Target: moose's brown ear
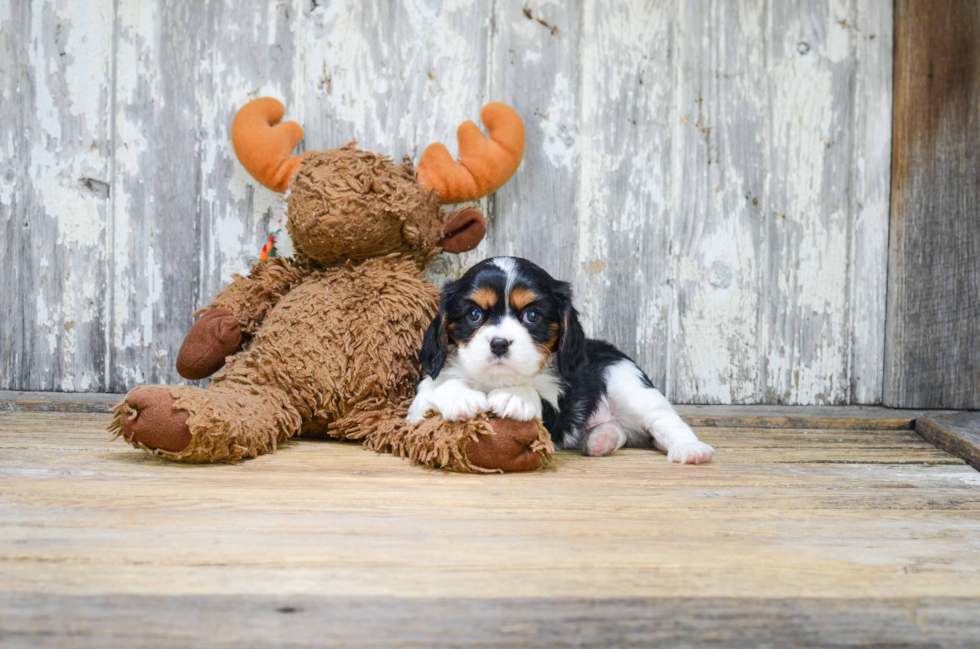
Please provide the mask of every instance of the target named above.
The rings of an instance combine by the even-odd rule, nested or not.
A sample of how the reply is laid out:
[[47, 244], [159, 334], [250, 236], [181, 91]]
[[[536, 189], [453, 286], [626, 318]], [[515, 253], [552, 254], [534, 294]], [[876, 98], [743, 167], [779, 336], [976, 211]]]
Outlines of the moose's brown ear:
[[445, 252], [457, 254], [471, 250], [477, 247], [486, 234], [486, 221], [484, 215], [477, 209], [470, 206], [459, 211], [451, 218], [444, 228], [444, 234], [439, 244]]

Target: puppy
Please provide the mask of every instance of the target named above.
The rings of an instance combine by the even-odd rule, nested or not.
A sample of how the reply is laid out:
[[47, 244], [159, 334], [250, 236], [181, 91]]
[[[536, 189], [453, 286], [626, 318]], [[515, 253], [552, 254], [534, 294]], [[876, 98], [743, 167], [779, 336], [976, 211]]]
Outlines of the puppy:
[[443, 288], [439, 313], [427, 330], [419, 356], [425, 375], [407, 415], [410, 422], [422, 421], [429, 411], [436, 411], [449, 421], [467, 420], [482, 412], [518, 420], [542, 419], [557, 449], [579, 449], [588, 456], [606, 456], [625, 446], [653, 446], [667, 452], [667, 460], [682, 463], [710, 462], [715, 449], [699, 441], [690, 427], [683, 422], [666, 399], [632, 360], [606, 341], [586, 339], [573, 304], [569, 284], [555, 280], [547, 272], [523, 258], [499, 257], [479, 262], [460, 279]]

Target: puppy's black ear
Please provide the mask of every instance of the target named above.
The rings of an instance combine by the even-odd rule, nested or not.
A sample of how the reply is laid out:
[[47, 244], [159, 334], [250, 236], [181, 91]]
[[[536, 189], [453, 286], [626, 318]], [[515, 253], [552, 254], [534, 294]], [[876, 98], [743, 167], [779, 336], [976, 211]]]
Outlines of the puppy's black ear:
[[568, 378], [584, 366], [587, 360], [586, 355], [586, 339], [578, 318], [578, 314], [572, 303], [571, 289], [568, 283], [560, 282], [554, 292], [559, 308], [559, 326], [558, 359], [559, 372], [564, 377]]
[[419, 353], [419, 361], [426, 375], [434, 379], [438, 377], [445, 363], [449, 341], [446, 325], [449, 309], [458, 291], [457, 283], [451, 283], [444, 288], [441, 295], [439, 312], [429, 326], [424, 336], [422, 346]]
[[419, 361], [426, 375], [434, 379], [438, 377], [445, 362], [447, 352], [448, 338], [445, 329], [445, 314], [441, 309], [427, 329], [423, 339], [423, 343], [419, 353]]

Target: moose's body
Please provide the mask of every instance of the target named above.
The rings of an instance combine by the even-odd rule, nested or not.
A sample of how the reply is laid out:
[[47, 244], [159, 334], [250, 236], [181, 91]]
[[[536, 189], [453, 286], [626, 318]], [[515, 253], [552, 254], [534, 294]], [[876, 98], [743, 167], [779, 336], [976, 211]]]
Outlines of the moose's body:
[[[202, 379], [225, 367], [206, 388], [183, 386], [136, 387], [120, 405], [110, 428], [134, 445], [171, 459], [192, 462], [234, 461], [274, 451], [278, 442], [302, 433], [361, 439], [372, 449], [392, 451], [434, 465], [463, 470], [535, 468], [551, 451], [543, 428], [534, 422], [499, 429], [514, 445], [479, 444], [480, 434], [493, 437], [494, 424], [485, 421], [459, 425], [438, 421], [412, 428], [402, 419], [420, 378], [417, 356], [425, 329], [438, 310], [438, 291], [423, 275], [424, 269], [441, 251], [460, 252], [476, 247], [486, 231], [483, 215], [471, 207], [448, 213], [440, 207], [439, 191], [469, 201], [497, 188], [517, 169], [523, 149], [523, 125], [510, 108], [492, 104], [483, 111], [492, 139], [486, 141], [475, 127], [459, 130], [463, 165], [446, 159], [440, 144], [417, 176], [410, 162], [395, 164], [387, 157], [348, 146], [292, 158], [287, 155], [303, 135], [296, 123], [277, 124], [284, 107], [273, 100], [255, 100], [240, 111], [231, 130], [237, 153], [248, 170], [267, 187], [289, 191], [286, 224], [295, 249], [294, 257], [255, 264], [247, 277], [237, 276], [205, 309], [186, 337], [177, 361], [178, 371], [187, 378]], [[471, 154], [476, 173], [463, 164]]]
[[400, 404], [414, 393], [419, 377], [417, 353], [426, 326], [438, 309], [438, 292], [412, 261], [396, 256], [365, 260], [360, 263], [314, 271], [282, 297], [269, 311], [247, 347], [229, 359], [225, 369], [215, 376], [207, 390], [235, 390], [244, 385], [252, 391], [282, 393], [275, 398], [293, 415], [289, 428], [280, 432], [280, 439], [300, 433], [344, 435], [343, 423], [355, 412], [383, 404]]

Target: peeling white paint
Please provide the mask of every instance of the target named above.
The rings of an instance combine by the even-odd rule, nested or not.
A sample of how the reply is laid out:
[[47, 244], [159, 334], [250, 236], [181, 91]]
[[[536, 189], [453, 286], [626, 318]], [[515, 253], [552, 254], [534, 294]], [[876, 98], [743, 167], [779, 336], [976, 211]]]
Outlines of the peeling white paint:
[[[0, 135], [7, 157], [0, 165], [0, 214], [14, 220], [9, 230], [27, 238], [26, 247], [11, 241], [11, 250], [35, 251], [34, 256], [20, 259], [14, 274], [0, 274], [0, 308], [17, 316], [0, 319], [0, 340], [12, 339], [18, 350], [9, 355], [0, 349], [0, 388], [17, 389], [70, 390], [91, 384], [90, 378], [101, 372], [99, 347], [104, 311], [104, 235], [109, 207], [100, 188], [108, 176], [107, 148], [112, 24], [112, 3], [107, 0], [82, 6], [48, 3], [4, 7], [0, 27], [5, 53], [17, 74], [1, 77]], [[27, 31], [18, 24], [29, 16]], [[21, 123], [17, 131], [4, 124]]]
[[554, 86], [552, 92], [552, 100], [541, 119], [540, 126], [544, 134], [542, 152], [553, 166], [570, 169], [578, 158], [578, 138], [575, 127], [576, 102], [572, 94], [569, 80], [562, 72], [554, 76]]
[[[139, 203], [133, 189], [146, 189], [142, 181], [145, 160], [149, 160], [154, 147], [153, 134], [146, 132], [146, 124], [141, 118], [140, 109], [151, 97], [157, 110], [166, 110], [166, 103], [161, 91], [159, 78], [152, 66], [156, 58], [158, 10], [154, 3], [121, 2], [118, 8], [117, 68], [115, 125], [117, 137], [114, 150], [117, 185], [113, 193], [114, 209], [114, 248], [116, 259], [111, 343], [117, 351], [146, 347], [153, 341], [153, 302], [160, 298], [161, 263], [145, 234], [152, 234], [152, 227], [144, 214], [153, 196], [146, 197]], [[133, 374], [126, 368], [116, 368], [117, 372]]]
[[[416, 0], [391, 6], [353, 1], [210, 2], [199, 16], [223, 28], [203, 46], [192, 35], [167, 32], [187, 28], [165, 3], [101, 0], [81, 6], [49, 1], [32, 4], [30, 34], [19, 43], [32, 78], [0, 80], [4, 106], [31, 95], [30, 138], [0, 126], [3, 156], [26, 160], [23, 173], [0, 173], [0, 213], [28, 188], [38, 216], [23, 236], [43, 235], [52, 241], [31, 266], [39, 286], [27, 305], [38, 348], [0, 356], [35, 365], [33, 384], [3, 386], [71, 390], [99, 389], [106, 377], [94, 369], [93, 334], [107, 326], [111, 377], [117, 389], [148, 380], [174, 380], [172, 355], [190, 318], [172, 305], [176, 297], [202, 305], [259, 253], [268, 223], [282, 211], [282, 198], [258, 186], [236, 162], [227, 134], [233, 110], [258, 95], [275, 95], [306, 130], [306, 149], [335, 148], [357, 137], [362, 147], [417, 159], [426, 145], [439, 140], [455, 153], [455, 128], [488, 101], [508, 101], [524, 114], [530, 144], [516, 179], [481, 207], [491, 216], [490, 234], [475, 252], [440, 259], [429, 273], [438, 282], [457, 277], [477, 259], [496, 254], [525, 254], [573, 282], [587, 332], [617, 341], [680, 401], [723, 403], [831, 403], [880, 400], [891, 127], [891, 9], [869, 0], [809, 0], [800, 9], [763, 2], [541, 1], [525, 6], [479, 0]], [[175, 164], [170, 139], [192, 133], [193, 150], [178, 152], [197, 173], [194, 209], [170, 216], [166, 183], [155, 176], [163, 163]], [[167, 218], [201, 241], [192, 259], [168, 258]], [[161, 134], [161, 120], [177, 112], [188, 129]], [[18, 10], [5, 2], [0, 7], [0, 35]], [[196, 278], [189, 287], [171, 285], [178, 267]], [[173, 48], [201, 48], [174, 62]], [[102, 196], [99, 182], [113, 183]]]

